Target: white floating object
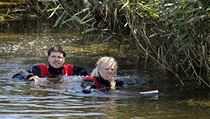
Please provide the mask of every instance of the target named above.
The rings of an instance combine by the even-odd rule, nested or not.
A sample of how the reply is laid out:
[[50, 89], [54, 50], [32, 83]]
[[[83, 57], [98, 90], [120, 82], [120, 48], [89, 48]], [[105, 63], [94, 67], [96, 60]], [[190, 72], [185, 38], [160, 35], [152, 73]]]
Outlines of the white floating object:
[[143, 95], [152, 94], [158, 94], [158, 90], [150, 90], [152, 91], [147, 91], [141, 92], [139, 93]]

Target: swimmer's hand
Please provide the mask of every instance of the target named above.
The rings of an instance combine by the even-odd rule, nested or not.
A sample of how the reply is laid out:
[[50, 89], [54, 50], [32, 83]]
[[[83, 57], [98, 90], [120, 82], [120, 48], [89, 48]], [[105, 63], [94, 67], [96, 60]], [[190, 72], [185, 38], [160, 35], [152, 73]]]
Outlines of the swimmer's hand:
[[91, 86], [88, 86], [81, 91], [86, 94], [92, 93], [91, 92], [95, 89], [91, 89]]
[[102, 93], [107, 93], [109, 90], [109, 88], [106, 88], [94, 89], [89, 86], [88, 86], [82, 90], [83, 93], [88, 94], [93, 92]]
[[32, 76], [27, 80], [35, 82], [34, 83], [34, 85], [39, 85], [40, 83], [41, 85], [42, 79], [37, 76]]
[[31, 77], [27, 79], [30, 81], [35, 81], [35, 82], [39, 80], [40, 78], [39, 77], [35, 75], [36, 76], [31, 76]]

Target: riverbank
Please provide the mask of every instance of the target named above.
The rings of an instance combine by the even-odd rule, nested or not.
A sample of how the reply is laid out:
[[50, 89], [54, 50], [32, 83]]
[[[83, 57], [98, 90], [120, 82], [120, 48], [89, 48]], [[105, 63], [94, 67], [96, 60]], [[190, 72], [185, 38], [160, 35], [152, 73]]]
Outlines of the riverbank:
[[37, 16], [31, 12], [30, 12], [29, 8], [29, 4], [25, 1], [27, 0], [20, 0], [22, 1], [12, 2], [0, 2], [0, 24], [4, 24], [8, 22], [15, 21], [22, 21], [20, 20], [24, 21], [26, 19], [33, 19]]

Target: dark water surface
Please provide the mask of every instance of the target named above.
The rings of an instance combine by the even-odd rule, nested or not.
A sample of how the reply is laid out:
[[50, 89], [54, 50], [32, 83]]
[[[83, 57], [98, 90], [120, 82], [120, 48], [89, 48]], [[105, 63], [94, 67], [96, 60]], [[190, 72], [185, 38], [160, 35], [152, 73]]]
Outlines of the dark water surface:
[[[138, 92], [141, 91], [140, 85], [129, 86], [118, 90], [109, 95], [79, 95], [72, 93], [73, 88], [72, 87], [80, 84], [77, 82], [75, 84], [71, 82], [56, 84], [50, 83], [39, 86], [34, 85], [33, 82], [15, 81], [10, 78], [13, 74], [30, 66], [33, 64], [47, 61], [46, 50], [51, 46], [58, 43], [64, 45], [67, 50], [68, 55], [66, 62], [89, 67], [93, 67], [98, 57], [105, 55], [111, 55], [111, 53], [104, 51], [102, 46], [98, 52], [92, 52], [90, 53], [84, 50], [86, 46], [81, 44], [87, 42], [79, 33], [71, 32], [60, 33], [56, 31], [52, 31], [46, 24], [33, 23], [32, 25], [28, 23], [17, 26], [8, 26], [1, 27], [0, 38], [0, 114], [0, 118], [13, 119], [39, 119], [46, 118], [50, 119], [89, 118], [104, 118], [113, 119], [117, 118], [128, 119], [209, 119], [210, 115], [210, 108], [203, 108], [195, 106], [189, 106], [178, 102], [183, 101], [179, 98], [170, 98], [160, 91], [159, 96], [154, 98], [141, 96]], [[124, 77], [131, 75], [129, 72], [135, 72], [140, 78], [154, 80], [158, 78], [168, 78], [166, 77], [157, 77], [149, 74], [152, 74], [147, 71], [137, 72], [138, 68], [135, 64], [135, 60], [130, 60], [120, 57], [116, 57], [119, 62], [119, 72], [124, 72]], [[147, 89], [156, 89], [156, 87], [151, 87]], [[74, 77], [76, 80], [78, 77]]]

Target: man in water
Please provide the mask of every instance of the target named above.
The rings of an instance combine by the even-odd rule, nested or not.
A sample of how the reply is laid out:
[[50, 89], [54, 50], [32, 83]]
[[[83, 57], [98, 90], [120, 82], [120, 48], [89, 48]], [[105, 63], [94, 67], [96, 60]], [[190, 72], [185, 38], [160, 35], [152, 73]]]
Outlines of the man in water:
[[37, 81], [41, 79], [39, 78], [57, 78], [61, 76], [81, 75], [85, 76], [86, 75], [88, 75], [91, 71], [91, 70], [87, 68], [83, 68], [72, 64], [65, 64], [65, 60], [66, 54], [63, 48], [59, 45], [55, 45], [48, 50], [48, 64], [42, 64], [44, 63], [37, 64], [26, 70], [20, 72], [12, 76], [12, 78], [17, 79], [21, 79], [33, 81]]

